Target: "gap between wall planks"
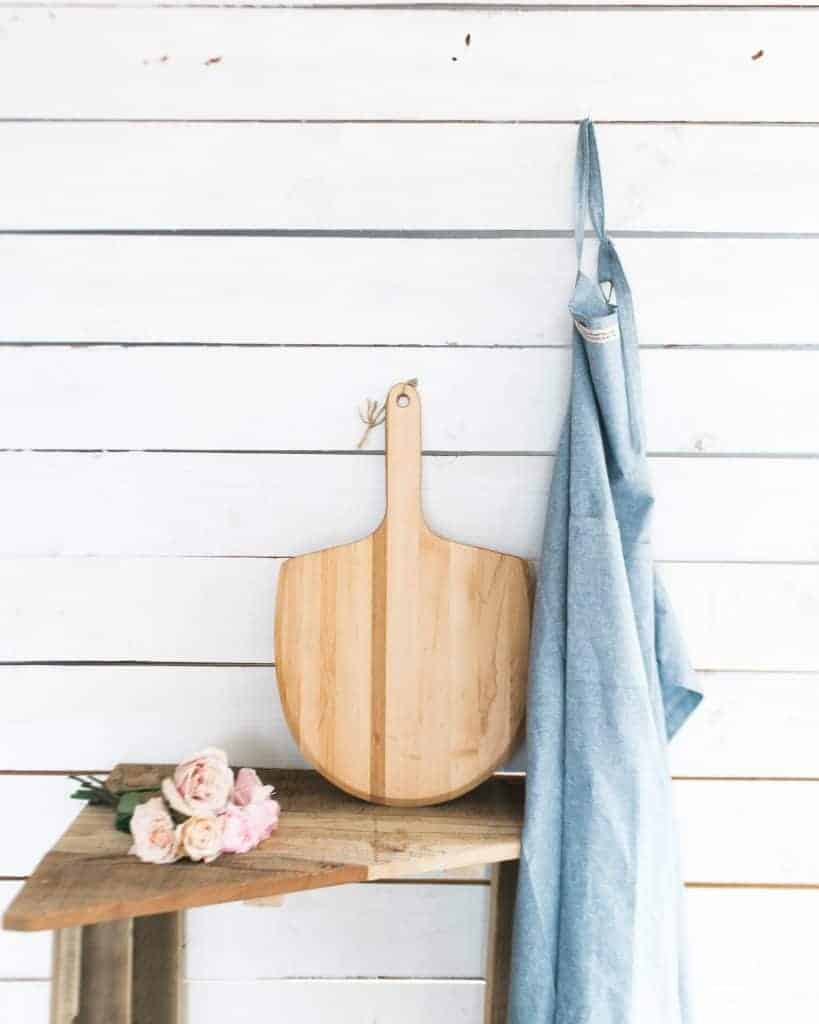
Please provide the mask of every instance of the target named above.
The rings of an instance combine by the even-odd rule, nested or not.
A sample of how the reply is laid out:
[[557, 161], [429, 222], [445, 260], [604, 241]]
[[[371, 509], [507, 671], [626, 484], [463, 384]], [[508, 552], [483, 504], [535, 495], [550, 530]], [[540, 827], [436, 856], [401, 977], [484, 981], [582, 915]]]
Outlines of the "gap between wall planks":
[[[0, 210], [0, 230], [155, 230], [163, 228], [236, 231], [264, 227], [293, 230], [572, 230], [572, 167], [576, 137], [575, 124], [446, 124], [104, 123], [0, 122], [0, 149], [5, 155], [0, 177], [5, 202]], [[602, 125], [597, 129], [604, 160], [608, 230], [802, 233], [819, 231], [819, 215], [814, 200], [819, 168], [818, 127], [793, 126]], [[788, 166], [788, 188], [782, 189], [782, 165]], [[60, 189], [54, 190], [54, 167], [60, 166]], [[241, 187], [224, 188], [225, 182], [241, 182]]]
[[[592, 110], [598, 119], [819, 121], [819, 101], [814, 86], [813, 33], [794, 30], [805, 23], [806, 13], [794, 10], [722, 11], [511, 11], [500, 17], [497, 12], [436, 10], [136, 9], [63, 9], [53, 18], [46, 9], [15, 7], [16, 23], [0, 44], [0, 117], [207, 118], [578, 119]], [[752, 60], [763, 38], [767, 59]], [[468, 49], [462, 45], [467, 31], [474, 41]], [[669, 59], [669, 38], [679, 59]]]
[[[0, 276], [13, 300], [4, 310], [1, 341], [10, 343], [63, 344], [107, 343], [386, 346], [570, 346], [571, 325], [567, 310], [574, 275], [575, 255], [571, 238], [443, 238], [349, 237], [23, 236], [0, 236]], [[817, 346], [819, 329], [802, 315], [804, 296], [812, 291], [817, 238], [729, 237], [620, 238], [617, 245], [632, 279], [643, 346]], [[776, 295], [776, 302], [750, 302], [754, 295]], [[758, 199], [752, 189], [745, 198], [752, 208]]]

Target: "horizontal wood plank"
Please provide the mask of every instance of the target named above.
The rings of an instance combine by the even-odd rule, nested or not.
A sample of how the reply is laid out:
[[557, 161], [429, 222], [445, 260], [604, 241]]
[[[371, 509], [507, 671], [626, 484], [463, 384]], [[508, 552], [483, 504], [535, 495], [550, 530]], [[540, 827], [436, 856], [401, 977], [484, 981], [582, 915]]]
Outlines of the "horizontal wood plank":
[[[359, 1024], [365, 1013], [395, 1024], [416, 1024], [420, 1019], [431, 1024], [480, 1024], [484, 982], [465, 980], [382, 980], [358, 978], [346, 980], [197, 981], [186, 984], [185, 999], [192, 1020], [199, 1024], [218, 1024], [228, 1018], [234, 1024], [254, 1024], [273, 1007], [303, 1024], [322, 1024], [332, 1015], [333, 1024]], [[764, 908], [764, 919], [785, 927], [786, 942], [771, 930], [758, 935], [751, 962], [760, 968], [751, 971], [745, 958], [732, 956], [731, 946], [716, 946], [716, 938], [733, 937], [727, 925], [712, 929], [715, 967], [731, 980], [697, 985], [699, 1020], [706, 1024], [740, 1020], [747, 1024], [764, 1024], [780, 1016], [791, 1024], [814, 1024], [817, 993], [814, 971], [800, 972], [801, 963], [787, 960], [795, 949], [810, 949], [812, 904], [787, 907], [787, 914], [776, 908]], [[44, 981], [18, 981], [0, 983], [0, 1011], [5, 1019], [35, 1024], [48, 1024], [48, 983]], [[752, 904], [736, 915], [752, 935], [760, 924], [760, 906]], [[759, 893], [746, 898], [759, 900]], [[731, 908], [723, 917], [730, 919]], [[773, 961], [769, 953], [778, 954]]]
[[[457, 801], [416, 810], [366, 804], [340, 791], [315, 772], [259, 769], [266, 784], [275, 785], [282, 816], [274, 836], [245, 855], [221, 858], [204, 873], [189, 861], [164, 870], [127, 859], [132, 839], [113, 828], [110, 808], [86, 807], [38, 864], [27, 884], [3, 915], [4, 927], [26, 931], [86, 925], [105, 927], [135, 917], [348, 884], [393, 879], [416, 879], [420, 874], [452, 868], [475, 867], [519, 856], [524, 790], [514, 778], [491, 778]], [[119, 789], [157, 789], [173, 766], [119, 765], [109, 778]], [[104, 890], [98, 883], [102, 872], [107, 880]]]
[[[484, 984], [476, 980], [405, 980], [356, 978], [347, 980], [318, 980], [210, 982], [191, 982], [186, 987], [186, 1001], [191, 1021], [213, 1024], [229, 1019], [232, 1024], [255, 1024], [274, 1007], [277, 1014], [303, 1024], [360, 1024], [363, 1020], [395, 1024], [476, 1024], [480, 1021]], [[457, 925], [449, 940], [461, 934]]]
[[[333, 1012], [333, 1021], [356, 1024], [364, 1011], [383, 1013], [389, 1021], [412, 1024], [423, 1018], [434, 1023], [454, 1020], [474, 1024], [479, 1020], [483, 983], [477, 980], [369, 980], [275, 979], [282, 949], [289, 960], [294, 940], [313, 961], [322, 947], [328, 960], [339, 947], [317, 946], [306, 926], [312, 915], [299, 916], [293, 904], [292, 926], [285, 944], [269, 942], [270, 928], [281, 928], [279, 912], [231, 906], [197, 913], [194, 928], [201, 954], [208, 952], [205, 944], [228, 912], [240, 927], [235, 933], [231, 969], [242, 954], [247, 958], [246, 969], [260, 967], [263, 979], [221, 981], [210, 978], [192, 981], [185, 986], [188, 1011], [198, 1024], [228, 1020], [250, 1024], [272, 1005], [307, 1024], [317, 1024]], [[700, 1019], [706, 1024], [729, 1020], [763, 1024], [782, 1015], [791, 1024], [813, 1024], [819, 991], [811, 959], [819, 894], [801, 892], [689, 890], [687, 898], [694, 978]], [[44, 979], [48, 972], [48, 934], [8, 935], [14, 943], [13, 959], [2, 959], [2, 976], [27, 980], [0, 983], [0, 1010], [5, 1020], [47, 1024], [48, 984]], [[465, 931], [462, 920], [446, 915], [433, 942], [436, 949], [452, 944], [455, 935], [472, 951], [482, 937]], [[396, 887], [379, 887], [383, 918], [389, 920]], [[206, 963], [196, 954], [195, 961], [203, 971], [215, 965], [217, 977], [223, 975], [220, 964]], [[362, 957], [354, 973], [366, 973], [369, 965]], [[0, 884], [0, 897], [4, 902], [12, 885]], [[325, 900], [338, 895], [329, 890], [315, 895]], [[356, 947], [349, 941], [340, 948]]]
[[28, 1024], [49, 1024], [49, 983], [45, 981], [14, 980], [0, 983], [0, 1018], [9, 1021], [24, 1021]]
[[[819, 782], [714, 780], [678, 780], [673, 784], [680, 823], [685, 881], [700, 885], [766, 885], [819, 886], [819, 871], [814, 853], [819, 831], [816, 816], [804, 812], [819, 796]], [[77, 813], [78, 803], [69, 799], [73, 783], [60, 775], [0, 775], [0, 796], [18, 806], [26, 826], [9, 838], [0, 854], [0, 875], [27, 875]], [[433, 884], [430, 889], [453, 887]], [[287, 897], [286, 907], [298, 894]]]
[[[605, 4], [589, 3], [584, 0], [568, 0], [564, 3], [546, 4], [531, 0], [522, 3], [517, 0], [495, 0], [492, 7], [528, 8], [555, 7], [561, 9], [578, 7], [585, 8], [599, 6], [612, 7], [654, 7], [667, 8], [695, 6], [699, 9], [721, 9], [739, 6], [750, 8], [772, 6], [768, 0], [710, 0], [706, 3], [691, 4], [691, 0], [665, 0], [660, 4], [646, 0], [606, 0]], [[309, 3], [293, 0], [278, 5], [279, 7], [310, 8], [388, 7], [395, 6], [383, 1], [375, 4], [364, 0], [317, 0]], [[224, 8], [267, 7], [261, 0], [230, 0], [220, 6]], [[193, 7], [208, 6], [209, 0], [166, 0], [165, 6]], [[111, 6], [148, 7], [155, 6], [155, 0], [128, 0], [127, 4], [122, 0], [118, 0]], [[474, 0], [455, 0], [446, 6], [451, 9], [463, 8], [467, 13], [477, 5]], [[780, 0], [776, 6], [781, 7], [797, 6], [809, 9], [816, 5], [800, 3], [795, 0]], [[425, 0], [401, 0], [400, 8], [423, 7]], [[71, 0], [70, 7], [93, 7], [96, 0]], [[15, 8], [21, 6], [18, 0], [3, 0], [0, 8]], [[470, 44], [464, 39], [463, 44], [466, 48]]]
[[[384, 461], [380, 456], [168, 453], [86, 453], [0, 452], [0, 487], [7, 497], [0, 507], [0, 556], [266, 556], [311, 550], [368, 534], [382, 518], [385, 499]], [[689, 561], [819, 561], [819, 521], [814, 511], [814, 497], [819, 489], [819, 459], [653, 457], [650, 461], [656, 498], [654, 552], [659, 559]], [[553, 459], [547, 456], [425, 456], [423, 467], [423, 500], [428, 523], [444, 536], [533, 558], [539, 554]], [[371, 441], [374, 448], [384, 442], [380, 432]], [[494, 443], [503, 444], [501, 422]], [[320, 489], [322, 502], [307, 499]]]
[[[555, 451], [566, 407], [570, 358], [568, 349], [483, 349], [466, 355], [454, 349], [220, 348], [12, 348], [0, 349], [0, 445], [4, 448], [246, 450], [355, 450], [363, 429], [358, 411], [367, 396], [382, 399], [393, 383], [417, 376], [423, 408], [423, 444], [426, 451]], [[819, 452], [815, 398], [819, 351], [649, 351], [642, 357], [649, 450], [661, 453], [815, 453]], [[452, 388], [460, 380], [469, 386]]]
[[[2, 560], [3, 586], [0, 590], [0, 661], [145, 661], [226, 663], [270, 662], [273, 649], [273, 608], [279, 561], [266, 559], [16, 559]], [[819, 643], [813, 626], [819, 606], [819, 565], [781, 564], [667, 563], [661, 568], [685, 630], [695, 666], [703, 670], [812, 671], [819, 669]]]
[[[255, 1024], [275, 1007], [277, 1013], [303, 1024], [322, 1024], [331, 1018], [334, 1024], [360, 1024], [362, 1017], [398, 1024], [416, 1024], [420, 1020], [432, 1024], [476, 1024], [480, 1019], [483, 991], [483, 981], [383, 980], [358, 978], [347, 980], [301, 980], [234, 982], [196, 982], [186, 985], [184, 998], [189, 1020], [199, 1024], [216, 1024], [228, 1019], [234, 1024]], [[12, 981], [0, 983], [0, 1019], [31, 1024], [48, 1024], [48, 983], [44, 981]]]
[[[572, 333], [567, 308], [575, 273], [575, 255], [570, 238], [171, 237], [95, 236], [0, 236], [0, 273], [6, 296], [0, 342], [137, 343], [213, 343], [371, 345], [569, 346]], [[816, 238], [654, 238], [624, 238], [618, 243], [636, 298], [643, 345], [817, 345], [819, 331], [803, 313], [805, 295], [811, 293], [818, 242]], [[776, 296], [776, 302], [748, 301], [759, 295]]]
[[[6, 201], [0, 215], [2, 230], [288, 229], [293, 230], [567, 230], [573, 227], [572, 170], [577, 129], [571, 124], [504, 124], [46, 123], [0, 123], [0, 150], [5, 153], [0, 182]], [[819, 231], [819, 217], [813, 201], [819, 166], [816, 126], [600, 125], [598, 130], [606, 183], [609, 230], [744, 232]], [[60, 166], [59, 188], [54, 188], [54, 168]]]
[[[591, 112], [600, 120], [737, 120], [818, 121], [819, 99], [814, 90], [814, 42], [803, 12], [782, 10], [736, 11], [462, 11], [227, 9], [63, 9], [53, 17], [43, 8], [6, 9], [15, 20], [0, 43], [0, 117], [71, 117], [108, 118], [577, 119]], [[762, 45], [765, 59], [751, 59]]]
[[[52, 947], [51, 936], [48, 932], [32, 933], [13, 933], [0, 929], [0, 980], [15, 979], [30, 981], [49, 978], [52, 967]], [[22, 887], [22, 881], [0, 881], [0, 916]], [[18, 1021], [28, 1023], [31, 1018], [25, 1017], [13, 1017], [3, 1015], [3, 988], [0, 984], [0, 1020], [11, 1022]]]
[[[187, 978], [194, 979], [216, 978], [234, 980], [269, 977], [353, 977], [365, 970], [372, 977], [481, 978], [484, 970], [483, 950], [488, 908], [488, 887], [467, 885], [447, 886], [432, 885], [362, 886], [351, 885], [313, 892], [293, 893], [276, 913], [236, 904], [192, 910], [187, 913]], [[242, 943], [235, 942], [236, 934], [243, 934]]]
[[[127, 666], [4, 666], [0, 668], [0, 694], [5, 712], [0, 732], [0, 770], [55, 771], [78, 769], [108, 769], [120, 760], [173, 762], [208, 741], [229, 751], [234, 763], [278, 767], [307, 767], [291, 738], [281, 712], [272, 668]], [[671, 745], [671, 767], [676, 776], [723, 777], [819, 777], [815, 743], [819, 722], [819, 676], [814, 674], [738, 673], [707, 673], [700, 676], [707, 698]], [[525, 767], [525, 752], [521, 751], [509, 766], [517, 771]]]
[[[324, 1022], [331, 1014], [334, 1024], [360, 1024], [362, 1017], [383, 1013], [383, 1019], [398, 1024], [416, 1024], [420, 1020], [434, 1024], [480, 1024], [482, 1009], [483, 981], [271, 981], [258, 982], [190, 982], [187, 987], [187, 1000], [196, 1024], [216, 1024], [227, 1016], [236, 1024], [254, 1024], [273, 1004], [305, 1024]], [[813, 1024], [818, 994], [813, 972], [799, 973], [805, 957], [789, 962], [788, 955], [800, 941], [807, 950], [810, 946], [812, 904], [800, 909], [792, 905], [784, 914], [777, 908], [764, 908], [765, 918], [790, 928], [776, 950], [774, 934], [767, 931], [755, 949], [753, 962], [765, 968], [749, 973], [746, 961], [732, 955], [730, 947], [708, 946], [715, 951], [716, 963], [730, 982], [717, 981], [713, 984], [697, 986], [699, 1020], [706, 1024], [740, 1020], [747, 1024], [764, 1024], [780, 1015], [791, 1024]], [[730, 908], [722, 914], [710, 934], [731, 939]], [[758, 928], [760, 921], [753, 918], [762, 909], [751, 905], [740, 918]], [[776, 954], [774, 959], [762, 959], [770, 952]]]
[[281, 711], [273, 668], [124, 666], [0, 666], [0, 698], [8, 711], [0, 728], [1, 770], [108, 770], [120, 761], [162, 763], [173, 763], [208, 742], [227, 750], [235, 764], [295, 768], [308, 766], [291, 737]]

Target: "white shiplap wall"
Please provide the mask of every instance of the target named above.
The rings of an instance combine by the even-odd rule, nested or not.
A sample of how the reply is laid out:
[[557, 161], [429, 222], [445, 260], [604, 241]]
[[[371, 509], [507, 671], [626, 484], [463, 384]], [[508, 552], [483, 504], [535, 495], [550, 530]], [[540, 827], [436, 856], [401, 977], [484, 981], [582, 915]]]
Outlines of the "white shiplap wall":
[[[425, 405], [425, 490], [429, 518], [443, 533], [532, 556], [537, 550], [568, 368], [572, 159], [577, 117], [598, 117], [610, 216], [638, 298], [658, 517], [656, 549], [710, 697], [673, 748], [701, 1024], [812, 1024], [819, 1013], [819, 988], [813, 963], [818, 896], [819, 722], [819, 334], [810, 313], [819, 245], [819, 103], [814, 56], [819, 9], [803, 6], [573, 5], [304, 5], [88, 4], [0, 6], [0, 537], [0, 800], [24, 818], [0, 842], [0, 902], [6, 902], [72, 813], [65, 772], [106, 768], [119, 759], [172, 760], [203, 742], [223, 743], [239, 763], [301, 765], [276, 704], [272, 658], [272, 599], [281, 557], [363, 534], [378, 521], [384, 488], [379, 439], [359, 453], [356, 405], [402, 378], [419, 376]], [[486, 885], [429, 883], [377, 885], [298, 895], [276, 911], [230, 905], [189, 914], [187, 1004], [190, 1024], [255, 1021], [272, 1013], [305, 1023], [480, 1024]], [[45, 1024], [49, 965], [47, 936], [0, 934], [0, 1021]]]

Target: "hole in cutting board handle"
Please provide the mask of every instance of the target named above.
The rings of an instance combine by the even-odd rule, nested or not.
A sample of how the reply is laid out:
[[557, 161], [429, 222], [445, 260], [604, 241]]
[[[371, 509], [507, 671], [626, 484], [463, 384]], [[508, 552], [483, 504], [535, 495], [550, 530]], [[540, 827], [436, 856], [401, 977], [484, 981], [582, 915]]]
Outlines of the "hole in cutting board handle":
[[396, 402], [397, 405], [402, 408], [406, 408], [410, 403], [410, 396], [405, 393], [397, 395]]

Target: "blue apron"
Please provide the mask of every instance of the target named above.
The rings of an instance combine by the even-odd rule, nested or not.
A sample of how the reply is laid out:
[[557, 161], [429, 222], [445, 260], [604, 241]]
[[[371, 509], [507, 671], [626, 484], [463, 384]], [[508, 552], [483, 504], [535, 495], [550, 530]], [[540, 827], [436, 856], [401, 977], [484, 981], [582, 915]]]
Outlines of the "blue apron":
[[[684, 965], [682, 891], [666, 743], [702, 699], [663, 588], [654, 570], [650, 544], [651, 496], [642, 418], [638, 344], [630, 289], [614, 245], [606, 236], [601, 178], [593, 124], [587, 120], [580, 125], [576, 169], [578, 275], [570, 310], [574, 323], [571, 398], [553, 473], [535, 603], [527, 712], [527, 777], [526, 812], [515, 916], [509, 1023], [514, 1024], [690, 1024]], [[597, 281], [581, 272], [581, 259], [587, 213], [599, 240]], [[614, 290], [616, 307], [603, 296], [603, 284]]]

